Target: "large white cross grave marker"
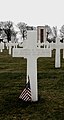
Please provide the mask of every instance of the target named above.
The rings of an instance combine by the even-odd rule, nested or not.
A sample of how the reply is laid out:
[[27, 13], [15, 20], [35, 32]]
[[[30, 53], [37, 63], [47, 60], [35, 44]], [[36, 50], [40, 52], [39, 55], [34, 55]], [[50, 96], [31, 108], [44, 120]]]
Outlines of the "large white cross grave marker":
[[35, 30], [31, 31], [28, 31], [27, 34], [27, 38], [25, 46], [22, 47], [24, 48], [13, 48], [12, 56], [15, 57], [23, 57], [27, 59], [27, 81], [28, 79], [28, 75], [30, 80], [31, 93], [32, 97], [32, 101], [37, 101], [38, 100], [38, 96], [37, 81], [37, 59], [40, 57], [51, 57], [51, 52], [50, 48], [39, 48], [37, 45], [37, 31]]

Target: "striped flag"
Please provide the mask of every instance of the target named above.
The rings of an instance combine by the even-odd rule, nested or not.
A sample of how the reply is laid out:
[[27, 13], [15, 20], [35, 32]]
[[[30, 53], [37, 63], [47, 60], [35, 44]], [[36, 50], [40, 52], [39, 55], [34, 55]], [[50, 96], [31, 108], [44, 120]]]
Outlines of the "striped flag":
[[19, 97], [21, 99], [24, 101], [32, 101], [31, 92], [30, 85], [30, 81], [28, 81], [28, 83], [26, 85], [25, 89], [24, 89]]

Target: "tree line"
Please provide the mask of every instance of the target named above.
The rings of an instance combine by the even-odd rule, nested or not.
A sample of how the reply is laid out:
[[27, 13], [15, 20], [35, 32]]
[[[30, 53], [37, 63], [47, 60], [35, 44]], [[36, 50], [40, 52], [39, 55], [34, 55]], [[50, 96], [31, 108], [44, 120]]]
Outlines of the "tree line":
[[[11, 21], [3, 21], [5, 22], [0, 22], [0, 40], [2, 40], [6, 38], [8, 42], [11, 41], [11, 37], [13, 36], [15, 41], [16, 37], [16, 36], [19, 31], [20, 31], [21, 34], [24, 41], [27, 37], [27, 30], [33, 30], [37, 28], [33, 26], [29, 26], [25, 23], [24, 22], [20, 22], [16, 25], [15, 24]], [[53, 42], [51, 41], [55, 42], [57, 35], [57, 26], [51, 28], [49, 25], [45, 25], [46, 30], [47, 40], [49, 42]], [[63, 42], [64, 38], [64, 25], [62, 26], [61, 26], [60, 30], [60, 34], [61, 40], [59, 41]], [[16, 31], [15, 28], [16, 27], [17, 29]], [[14, 28], [14, 24], [15, 26]]]
[[[29, 29], [33, 30], [34, 28], [33, 26], [29, 26], [26, 23], [23, 22], [20, 22], [16, 25], [11, 21], [0, 22], [0, 41], [1, 39], [5, 39], [6, 38], [8, 42], [11, 41], [11, 38], [13, 35], [15, 41], [17, 33], [20, 31], [21, 34], [23, 39], [23, 40], [26, 39], [27, 36], [27, 31]], [[14, 26], [16, 26], [14, 27]], [[15, 28], [17, 28], [15, 29]], [[17, 30], [16, 30], [17, 29]]]

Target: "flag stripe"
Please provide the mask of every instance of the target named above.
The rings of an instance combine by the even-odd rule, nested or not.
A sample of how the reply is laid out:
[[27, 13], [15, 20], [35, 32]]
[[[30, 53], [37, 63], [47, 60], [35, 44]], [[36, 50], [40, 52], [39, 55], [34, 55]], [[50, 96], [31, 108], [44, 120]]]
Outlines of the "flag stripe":
[[32, 99], [31, 93], [30, 84], [28, 86], [28, 82], [26, 85], [26, 88], [24, 89], [19, 97], [21, 99], [24, 101], [31, 101]]
[[28, 95], [31, 99], [31, 93], [27, 92], [27, 94], [25, 90], [23, 94], [21, 93], [20, 97], [18, 97], [23, 99], [27, 97]]

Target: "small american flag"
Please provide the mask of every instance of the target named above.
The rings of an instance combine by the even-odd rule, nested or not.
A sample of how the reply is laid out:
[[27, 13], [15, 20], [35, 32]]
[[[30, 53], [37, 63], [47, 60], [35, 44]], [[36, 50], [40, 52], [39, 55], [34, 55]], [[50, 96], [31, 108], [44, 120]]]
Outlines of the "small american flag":
[[24, 101], [32, 101], [31, 92], [30, 85], [30, 81], [28, 81], [28, 83], [26, 85], [25, 89], [24, 89], [19, 97], [21, 99]]

